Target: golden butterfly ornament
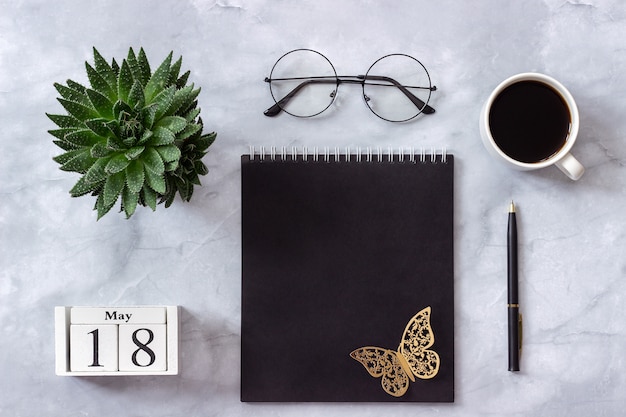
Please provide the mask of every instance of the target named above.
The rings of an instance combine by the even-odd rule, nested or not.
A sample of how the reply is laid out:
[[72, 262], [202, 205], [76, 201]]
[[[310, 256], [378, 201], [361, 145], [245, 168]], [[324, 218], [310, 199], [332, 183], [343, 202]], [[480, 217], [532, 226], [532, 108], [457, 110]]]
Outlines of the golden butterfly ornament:
[[384, 391], [395, 397], [401, 397], [408, 391], [409, 381], [414, 382], [416, 377], [422, 379], [430, 379], [436, 376], [439, 370], [440, 360], [438, 353], [430, 348], [434, 343], [434, 334], [430, 322], [431, 307], [429, 306], [416, 313], [407, 324], [397, 351], [373, 346], [361, 347], [351, 352], [350, 356], [362, 364], [371, 376], [377, 378], [381, 377], [381, 384]]

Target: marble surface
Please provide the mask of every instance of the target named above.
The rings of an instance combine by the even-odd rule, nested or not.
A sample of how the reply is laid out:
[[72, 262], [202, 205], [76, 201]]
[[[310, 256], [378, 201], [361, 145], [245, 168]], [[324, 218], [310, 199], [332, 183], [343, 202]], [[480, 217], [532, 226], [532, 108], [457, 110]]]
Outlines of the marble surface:
[[[448, 416], [620, 416], [626, 406], [626, 229], [623, 210], [626, 205], [626, 49], [623, 37], [626, 24], [626, 3], [620, 0], [592, 0], [372, 1], [166, 0], [158, 1], [0, 0], [0, 117], [2, 128], [0, 170], [0, 414], [13, 416], [66, 415], [175, 416], [323, 416], [435, 415]], [[454, 404], [245, 404], [239, 402], [241, 231], [239, 156], [251, 146], [445, 147], [456, 156], [455, 215], [456, 400]], [[216, 130], [219, 137], [204, 160], [210, 170], [190, 203], [140, 210], [129, 220], [114, 211], [97, 222], [92, 197], [70, 198], [68, 193], [78, 176], [60, 171], [51, 158], [59, 153], [46, 131], [54, 127], [44, 112], [62, 113], [53, 84], [68, 79], [85, 82], [84, 60], [92, 61], [92, 45], [106, 57], [124, 58], [129, 46], [144, 47], [151, 62], [160, 62], [172, 49], [201, 91], [199, 102], [207, 131]], [[261, 113], [272, 103], [264, 78], [280, 54], [302, 46], [322, 51], [344, 73], [358, 73], [386, 53], [401, 52], [416, 56], [427, 66], [438, 89], [431, 100], [438, 113], [406, 124], [391, 124], [374, 117], [363, 104], [357, 88], [343, 89], [333, 110], [319, 118], [303, 120], [284, 115], [272, 120]], [[182, 305], [180, 375], [153, 377], [59, 377], [54, 374], [54, 305], [141, 305]], [[572, 152], [587, 169], [582, 179], [573, 183], [554, 167], [532, 172], [516, 172], [493, 161], [483, 148], [477, 128], [481, 103], [500, 81], [516, 72], [542, 71], [562, 81], [576, 98], [581, 114], [581, 134]], [[517, 201], [520, 243], [520, 288], [525, 334], [521, 373], [506, 371], [506, 213], [510, 199]]]

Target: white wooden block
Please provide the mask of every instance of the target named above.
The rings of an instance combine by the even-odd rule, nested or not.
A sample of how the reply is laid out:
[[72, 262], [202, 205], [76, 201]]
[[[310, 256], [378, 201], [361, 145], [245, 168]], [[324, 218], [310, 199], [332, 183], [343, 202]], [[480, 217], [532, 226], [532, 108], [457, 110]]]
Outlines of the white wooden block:
[[167, 333], [165, 324], [132, 324], [132, 325], [119, 325], [119, 371], [135, 371], [139, 372], [156, 371], [166, 371], [168, 359], [167, 352]]
[[166, 307], [73, 307], [71, 310], [71, 324], [121, 324], [144, 323], [155, 323], [162, 324], [166, 323]]
[[70, 370], [73, 372], [93, 372], [114, 371], [118, 371], [118, 325], [70, 325]]
[[167, 369], [166, 373], [172, 375], [178, 375], [179, 371], [179, 327], [180, 323], [179, 316], [179, 306], [166, 306], [167, 314]]
[[70, 372], [69, 365], [69, 339], [70, 317], [70, 307], [56, 306], [55, 309], [55, 373], [58, 375], [66, 375]]

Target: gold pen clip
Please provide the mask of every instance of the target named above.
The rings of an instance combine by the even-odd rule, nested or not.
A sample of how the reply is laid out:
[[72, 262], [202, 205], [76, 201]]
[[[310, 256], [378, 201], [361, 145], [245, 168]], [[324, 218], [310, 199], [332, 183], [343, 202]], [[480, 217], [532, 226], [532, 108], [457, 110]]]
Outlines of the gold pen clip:
[[519, 325], [518, 327], [519, 331], [519, 348], [520, 358], [521, 356], [522, 349], [523, 331], [523, 326], [522, 315], [520, 312], [518, 321]]

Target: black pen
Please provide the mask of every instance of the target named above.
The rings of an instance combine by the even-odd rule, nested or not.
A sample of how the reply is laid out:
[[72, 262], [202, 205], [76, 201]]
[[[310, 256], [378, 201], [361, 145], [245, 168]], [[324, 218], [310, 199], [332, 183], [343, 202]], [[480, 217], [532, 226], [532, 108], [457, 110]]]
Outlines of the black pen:
[[507, 249], [508, 281], [508, 294], [507, 299], [508, 303], [507, 307], [508, 313], [508, 356], [509, 360], [508, 371], [520, 371], [519, 363], [521, 350], [522, 328], [522, 317], [519, 311], [518, 284], [517, 234], [517, 230], [515, 206], [512, 201], [509, 209], [508, 222]]

